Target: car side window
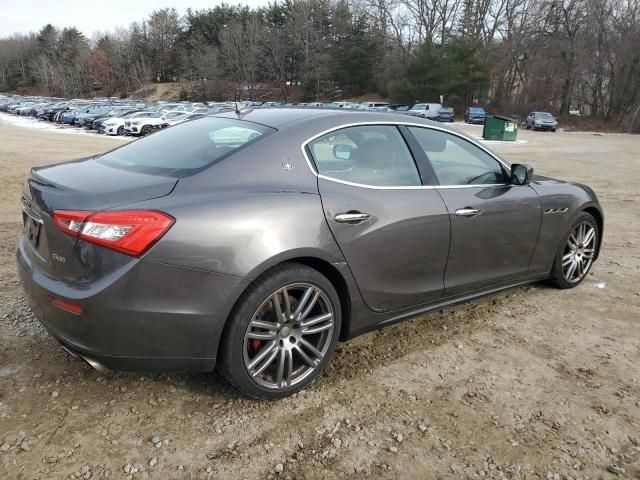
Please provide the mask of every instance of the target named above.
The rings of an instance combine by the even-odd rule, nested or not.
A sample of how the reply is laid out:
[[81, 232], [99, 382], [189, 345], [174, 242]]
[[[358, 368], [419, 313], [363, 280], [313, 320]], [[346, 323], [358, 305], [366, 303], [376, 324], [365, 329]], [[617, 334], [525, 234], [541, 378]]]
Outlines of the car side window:
[[437, 130], [418, 127], [408, 127], [415, 137], [427, 156], [433, 168], [440, 185], [447, 186], [489, 184], [501, 184], [508, 183], [508, 177], [502, 165], [490, 155], [470, 142], [458, 136]]
[[397, 127], [392, 125], [364, 125], [341, 129], [322, 136], [311, 142], [309, 148], [319, 174], [333, 179], [371, 186], [421, 186], [421, 180], [412, 155]]

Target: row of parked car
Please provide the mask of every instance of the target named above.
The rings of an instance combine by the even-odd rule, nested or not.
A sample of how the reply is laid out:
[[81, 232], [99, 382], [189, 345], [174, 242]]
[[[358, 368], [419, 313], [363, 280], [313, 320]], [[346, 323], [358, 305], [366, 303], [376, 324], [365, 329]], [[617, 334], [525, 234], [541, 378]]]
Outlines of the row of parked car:
[[108, 135], [122, 135], [143, 136], [157, 130], [210, 114], [235, 108], [234, 103], [201, 103], [181, 102], [177, 103], [165, 102], [148, 102], [132, 100], [106, 99], [96, 99], [92, 100], [40, 97], [0, 96], [0, 111], [6, 112], [21, 116], [33, 117], [63, 125], [70, 125]]
[[[385, 102], [366, 102], [362, 103], [346, 102], [333, 102], [324, 104], [313, 103], [312, 106], [321, 106], [327, 108], [334, 108], [356, 110], [381, 111], [400, 113], [406, 114], [443, 122], [453, 122], [455, 118], [454, 108], [445, 106], [439, 103], [417, 103], [413, 105], [399, 104], [393, 104]], [[469, 107], [464, 114], [464, 120], [468, 123], [484, 123], [486, 113], [483, 107]]]
[[[285, 107], [303, 107], [369, 111], [395, 112], [443, 122], [453, 122], [455, 118], [454, 109], [437, 103], [419, 103], [412, 105], [394, 104], [378, 101], [358, 103], [351, 102], [309, 103], [283, 103], [275, 101], [259, 102], [246, 101], [238, 102], [147, 102], [142, 100], [107, 98], [88, 100], [45, 97], [31, 97], [0, 94], [0, 110], [22, 116], [28, 116], [63, 125], [70, 125], [108, 135], [121, 135], [144, 136], [154, 131], [207, 115], [235, 109]], [[468, 107], [464, 113], [464, 121], [471, 124], [484, 124], [486, 113], [482, 107]], [[527, 128], [550, 128], [549, 118], [538, 112], [533, 113], [540, 118], [527, 118]]]

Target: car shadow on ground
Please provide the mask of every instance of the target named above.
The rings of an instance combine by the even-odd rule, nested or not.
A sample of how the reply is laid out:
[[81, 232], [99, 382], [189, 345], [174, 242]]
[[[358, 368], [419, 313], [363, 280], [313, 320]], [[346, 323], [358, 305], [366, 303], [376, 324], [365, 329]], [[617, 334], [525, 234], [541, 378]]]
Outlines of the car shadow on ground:
[[[419, 350], [427, 353], [446, 343], [456, 343], [454, 338], [463, 334], [467, 335], [490, 325], [492, 316], [505, 306], [513, 307], [511, 298], [515, 292], [519, 294], [539, 288], [545, 289], [550, 288], [544, 284], [507, 290], [469, 303], [425, 314], [414, 319], [374, 331], [338, 345], [334, 357], [318, 380], [308, 388], [330, 389], [343, 381], [365, 381], [372, 368], [385, 365], [385, 358], [391, 357], [400, 358]], [[62, 389], [81, 389], [90, 397], [97, 401], [110, 398], [117, 394], [126, 394], [130, 401], [148, 403], [151, 407], [168, 406], [171, 402], [166, 398], [180, 391], [196, 397], [206, 397], [208, 401], [223, 403], [243, 398], [216, 371], [205, 373], [172, 372], [162, 373], [140, 372], [98, 372], [81, 359], [72, 356], [62, 348], [57, 340], [44, 333], [27, 340], [26, 351], [39, 352], [28, 359], [22, 367], [31, 371], [29, 376], [41, 376], [40, 383], [48, 384], [61, 382]]]

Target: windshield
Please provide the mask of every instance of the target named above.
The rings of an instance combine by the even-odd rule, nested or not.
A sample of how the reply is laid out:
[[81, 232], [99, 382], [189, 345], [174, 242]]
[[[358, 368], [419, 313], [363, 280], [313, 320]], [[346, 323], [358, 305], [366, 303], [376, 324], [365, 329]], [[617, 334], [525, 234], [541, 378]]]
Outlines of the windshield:
[[412, 110], [425, 110], [426, 108], [426, 104], [417, 104], [412, 107]]
[[547, 120], [553, 120], [554, 118], [550, 113], [544, 112], [538, 112], [537, 114], [536, 112], [536, 117]]
[[440, 109], [439, 112], [444, 113], [452, 113], [454, 112], [453, 108], [449, 107], [444, 107]]
[[482, 108], [473, 107], [469, 109], [470, 113], [473, 113], [484, 114], [485, 112], [483, 108]]
[[196, 122], [187, 122], [128, 144], [98, 157], [97, 161], [113, 167], [144, 173], [180, 177], [191, 175], [209, 166], [243, 147], [256, 141], [275, 130], [268, 127], [250, 122], [223, 118], [206, 117]]
[[137, 111], [125, 111], [121, 116], [121, 118], [129, 118], [141, 112]]

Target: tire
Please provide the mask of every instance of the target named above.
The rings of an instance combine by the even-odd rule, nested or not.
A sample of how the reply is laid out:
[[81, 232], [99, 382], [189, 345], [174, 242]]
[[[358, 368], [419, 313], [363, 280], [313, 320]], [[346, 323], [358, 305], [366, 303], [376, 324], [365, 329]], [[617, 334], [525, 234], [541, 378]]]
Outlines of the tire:
[[[573, 288], [580, 284], [587, 276], [593, 264], [600, 239], [599, 238], [600, 234], [597, 223], [592, 215], [586, 212], [581, 212], [578, 216], [571, 224], [571, 226], [563, 236], [555, 254], [554, 261], [549, 279], [549, 283], [558, 288], [563, 289]], [[582, 225], [587, 226], [587, 232], [592, 228], [594, 232], [593, 237], [582, 247], [580, 241], [580, 231], [577, 229]], [[570, 276], [570, 270], [573, 258], [581, 267], [576, 267], [576, 271], [579, 275], [575, 277]], [[578, 248], [575, 249], [576, 254], [570, 245], [576, 239], [578, 239]], [[585, 232], [585, 237], [589, 236]]]
[[145, 125], [141, 128], [140, 133], [141, 136], [146, 136], [151, 130], [151, 126], [147, 125]]
[[[243, 294], [232, 311], [223, 331], [217, 365], [218, 372], [236, 389], [244, 395], [258, 399], [275, 399], [285, 397], [303, 389], [320, 375], [334, 353], [341, 326], [341, 309], [339, 297], [334, 287], [328, 279], [312, 268], [296, 263], [285, 263], [271, 269], [258, 277]], [[281, 306], [284, 320], [287, 311], [284, 290], [285, 286], [292, 316], [276, 326], [276, 302]], [[317, 320], [305, 328], [304, 320]], [[319, 322], [320, 317], [326, 317], [329, 312], [333, 316]], [[306, 345], [311, 344], [315, 350], [315, 355]], [[311, 300], [303, 300], [309, 289], [313, 290], [306, 297]], [[295, 316], [298, 306], [302, 311]], [[260, 327], [256, 327], [254, 322], [260, 322]], [[311, 333], [302, 333], [304, 328]]]
[[116, 135], [119, 136], [123, 135], [124, 131], [124, 126], [119, 126], [116, 132]]

